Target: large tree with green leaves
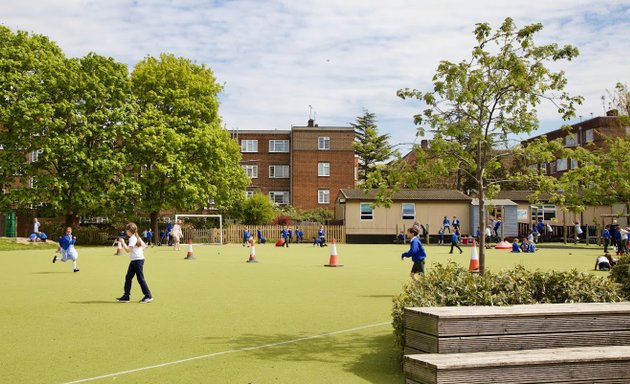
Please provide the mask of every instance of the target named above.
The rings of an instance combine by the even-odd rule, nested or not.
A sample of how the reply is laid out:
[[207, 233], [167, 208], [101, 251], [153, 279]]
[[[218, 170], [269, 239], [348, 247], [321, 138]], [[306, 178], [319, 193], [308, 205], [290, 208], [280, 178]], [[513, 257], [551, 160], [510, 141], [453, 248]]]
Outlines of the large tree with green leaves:
[[0, 209], [5, 210], [10, 207], [19, 208], [32, 204], [21, 193], [21, 186], [27, 186], [30, 178], [25, 169], [29, 153], [39, 148], [33, 141], [41, 136], [49, 128], [58, 124], [55, 114], [55, 105], [51, 102], [52, 95], [51, 91], [65, 72], [65, 57], [59, 47], [44, 36], [20, 31], [13, 33], [8, 27], [0, 26], [0, 184], [5, 193], [0, 194]]
[[[423, 112], [414, 116], [420, 135], [424, 135], [425, 126], [433, 132], [432, 150], [442, 154], [440, 161], [446, 168], [462, 170], [472, 180], [480, 201], [479, 208], [480, 225], [485, 225], [487, 218], [484, 201], [487, 192], [495, 189], [510, 178], [489, 179], [490, 172], [501, 166], [500, 159], [510, 152], [496, 151], [507, 142], [510, 135], [526, 134], [537, 128], [537, 107], [543, 99], [554, 102], [561, 117], [567, 119], [574, 116], [574, 105], [581, 102], [581, 97], [572, 97], [563, 90], [567, 82], [563, 71], [552, 72], [545, 64], [561, 60], [570, 60], [578, 55], [578, 50], [570, 45], [559, 47], [556, 43], [538, 46], [534, 42], [534, 36], [544, 27], [540, 24], [532, 24], [519, 29], [510, 17], [494, 32], [488, 23], [477, 24], [474, 33], [477, 42], [469, 60], [457, 63], [441, 61], [433, 78], [433, 90], [428, 92], [411, 89], [398, 90], [398, 95], [403, 98], [415, 98], [427, 105]], [[485, 238], [480, 238], [480, 273], [485, 271]], [[454, 137], [461, 137], [461, 140], [449, 140]]]
[[14, 34], [3, 27], [0, 31], [3, 48], [1, 53], [3, 69], [0, 82], [3, 95], [0, 111], [3, 128], [1, 162], [3, 177], [2, 183], [14, 186], [4, 198], [6, 203], [17, 203], [18, 208], [26, 208], [34, 204], [52, 214], [60, 214], [66, 216], [66, 225], [77, 224], [79, 215], [104, 214], [115, 210], [118, 197], [126, 190], [122, 171], [125, 159], [118, 144], [131, 129], [133, 122], [131, 93], [127, 67], [110, 59], [92, 53], [81, 59], [67, 59], [59, 49], [45, 37], [21, 32]]
[[364, 115], [357, 117], [356, 122], [349, 124], [354, 128], [355, 134], [354, 149], [358, 159], [358, 177], [361, 182], [365, 182], [368, 178], [371, 171], [379, 164], [391, 158], [393, 154], [393, 150], [389, 142], [389, 134], [385, 134], [379, 135], [375, 114], [365, 111]]
[[134, 93], [138, 107], [138, 128], [127, 143], [126, 148], [133, 160], [134, 172], [137, 176], [141, 189], [141, 194], [137, 206], [140, 211], [149, 213], [153, 230], [157, 234], [157, 222], [161, 209], [171, 209], [182, 211], [200, 210], [212, 203], [220, 209], [228, 209], [239, 199], [243, 198], [248, 179], [240, 166], [240, 148], [220, 124], [218, 93], [223, 89], [217, 82], [211, 69], [194, 63], [187, 59], [162, 53], [159, 58], [149, 57], [136, 65], [131, 76]]

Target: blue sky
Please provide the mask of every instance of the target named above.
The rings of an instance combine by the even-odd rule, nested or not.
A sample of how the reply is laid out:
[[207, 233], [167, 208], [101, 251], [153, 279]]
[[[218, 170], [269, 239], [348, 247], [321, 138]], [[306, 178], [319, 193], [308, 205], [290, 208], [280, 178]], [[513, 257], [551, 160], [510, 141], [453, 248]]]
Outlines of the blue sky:
[[[320, 125], [348, 125], [367, 110], [376, 114], [380, 131], [392, 135], [392, 143], [417, 142], [412, 116], [421, 110], [421, 104], [396, 98], [396, 90], [407, 87], [430, 90], [432, 77], [440, 60], [459, 61], [469, 58], [475, 42], [472, 33], [475, 23], [488, 22], [495, 28], [509, 15], [520, 26], [541, 21], [546, 28], [535, 38], [538, 44], [555, 43], [576, 45], [582, 53], [575, 61], [561, 63], [569, 82], [566, 88], [571, 94], [585, 96], [585, 103], [577, 110], [584, 120], [604, 113], [601, 97], [619, 81], [630, 84], [630, 0], [479, 1], [387, 0], [311, 0], [157, 1], [35, 0], [12, 1], [4, 0], [0, 2], [0, 23], [8, 27], [46, 35], [59, 44], [68, 56], [79, 57], [93, 51], [125, 63], [131, 68], [148, 55], [156, 56], [163, 52], [185, 57], [212, 68], [219, 82], [225, 84], [220, 110], [225, 125], [230, 129], [288, 129], [293, 125], [304, 125], [312, 112]], [[539, 109], [540, 133], [559, 128], [563, 123], [551, 105], [543, 104]]]

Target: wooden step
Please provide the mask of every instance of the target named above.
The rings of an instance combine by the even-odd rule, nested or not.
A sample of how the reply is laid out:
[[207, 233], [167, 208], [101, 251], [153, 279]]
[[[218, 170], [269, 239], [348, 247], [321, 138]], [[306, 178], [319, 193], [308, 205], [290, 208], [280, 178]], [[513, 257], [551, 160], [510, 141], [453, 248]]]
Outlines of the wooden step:
[[522, 384], [547, 383], [567, 384], [590, 383], [630, 383], [630, 346], [609, 346], [603, 347], [560, 348], [530, 350], [444, 354], [418, 354], [405, 356], [404, 367], [407, 382], [411, 384], [474, 384], [489, 383]]

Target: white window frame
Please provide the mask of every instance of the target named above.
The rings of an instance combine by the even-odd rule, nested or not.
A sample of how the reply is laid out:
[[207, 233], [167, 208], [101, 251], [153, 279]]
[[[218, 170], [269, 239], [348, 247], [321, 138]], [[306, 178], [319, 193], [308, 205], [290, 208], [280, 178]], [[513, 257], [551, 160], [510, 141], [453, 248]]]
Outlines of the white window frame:
[[540, 163], [540, 167], [539, 169], [541, 170], [541, 174], [543, 175], [547, 175], [547, 163]]
[[572, 135], [565, 136], [565, 146], [568, 147], [574, 147], [578, 145], [578, 139], [576, 134]]
[[569, 169], [577, 169], [579, 167], [578, 162], [578, 161], [574, 159], [570, 159], [571, 168]]
[[44, 151], [41, 149], [37, 150], [32, 151], [31, 156], [31, 162], [36, 162], [38, 161], [41, 154], [43, 154]]
[[289, 165], [270, 165], [269, 168], [269, 178], [290, 178], [290, 170]]
[[555, 205], [544, 204], [546, 205], [533, 205], [529, 208], [531, 209], [532, 221], [537, 221], [541, 218], [547, 222], [557, 217], [557, 210]]
[[248, 199], [254, 196], [254, 195], [256, 191], [250, 190], [246, 190], [245, 193], [245, 198]]
[[318, 162], [318, 176], [321, 177], [329, 177], [330, 175], [330, 163], [328, 162]]
[[330, 150], [330, 137], [318, 137], [318, 150]]
[[244, 153], [257, 153], [258, 151], [258, 140], [247, 140], [243, 139], [245, 140], [241, 140], [241, 152]]
[[258, 165], [242, 165], [242, 167], [245, 172], [250, 179], [253, 179], [258, 178]]
[[330, 190], [328, 189], [319, 189], [318, 192], [318, 204], [330, 204]]
[[[269, 194], [269, 199], [274, 203], [280, 205], [286, 205], [290, 204], [290, 196], [288, 191], [270, 191]], [[281, 201], [277, 201], [275, 197], [281, 196]]]
[[[361, 203], [359, 204], [360, 212], [360, 220], [373, 220], [374, 218], [374, 208], [372, 204], [373, 203]], [[370, 210], [369, 214], [367, 211], [364, 213], [362, 208], [367, 206]]]
[[585, 142], [589, 143], [594, 141], [594, 133], [593, 129], [589, 129], [585, 131]]
[[556, 168], [558, 172], [567, 170], [568, 169], [568, 165], [567, 158], [561, 158], [556, 160], [557, 165]]
[[[289, 151], [289, 140], [269, 140], [269, 153], [288, 153]], [[280, 146], [280, 148], [277, 147]]]
[[[401, 206], [401, 214], [402, 220], [415, 220], [416, 213], [415, 204], [416, 203], [402, 203]], [[413, 210], [412, 214], [407, 213], [406, 215], [405, 211], [405, 207], [409, 208], [410, 206]]]

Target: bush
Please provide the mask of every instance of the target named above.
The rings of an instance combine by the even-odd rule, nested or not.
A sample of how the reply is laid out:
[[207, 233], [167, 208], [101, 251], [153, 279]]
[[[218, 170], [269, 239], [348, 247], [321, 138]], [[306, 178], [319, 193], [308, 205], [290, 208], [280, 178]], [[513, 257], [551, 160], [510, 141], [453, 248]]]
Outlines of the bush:
[[622, 256], [618, 261], [616, 265], [611, 269], [610, 275], [610, 279], [618, 283], [621, 287], [621, 291], [623, 295], [626, 299], [630, 299], [630, 256]]
[[438, 264], [432, 266], [430, 270], [417, 281], [413, 281], [403, 287], [403, 292], [393, 299], [392, 323], [396, 340], [401, 352], [405, 343], [404, 326], [404, 307], [461, 306], [487, 305], [494, 306], [543, 303], [597, 302], [614, 302], [623, 300], [620, 286], [611, 280], [575, 270], [567, 272], [554, 272], [528, 271], [522, 266], [497, 273], [487, 272], [483, 275], [472, 274], [466, 269], [452, 262], [446, 265]]

